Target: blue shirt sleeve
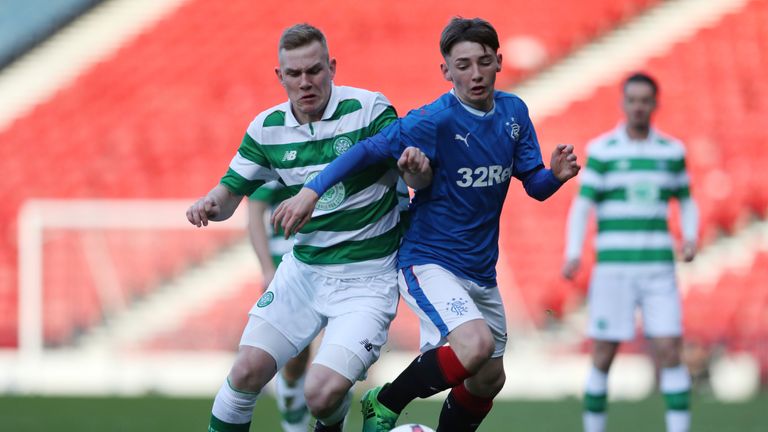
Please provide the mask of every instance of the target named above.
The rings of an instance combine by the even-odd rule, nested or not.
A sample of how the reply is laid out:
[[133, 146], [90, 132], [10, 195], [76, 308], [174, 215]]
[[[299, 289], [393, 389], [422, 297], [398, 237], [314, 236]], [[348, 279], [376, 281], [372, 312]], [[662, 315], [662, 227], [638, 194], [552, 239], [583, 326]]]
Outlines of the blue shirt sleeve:
[[355, 144], [346, 152], [332, 162], [304, 187], [314, 190], [320, 196], [332, 186], [347, 177], [373, 164], [384, 161], [388, 158], [399, 158], [399, 125], [399, 120], [390, 124], [379, 133]]
[[553, 194], [564, 184], [556, 178], [551, 170], [541, 167], [525, 174], [522, 179], [524, 187], [528, 195], [540, 201], [544, 201]]
[[531, 172], [535, 169], [543, 166], [542, 157], [540, 147], [534, 127], [530, 119], [528, 109], [523, 101], [516, 99], [519, 105], [517, 111], [519, 118], [516, 119], [519, 126], [519, 134], [515, 148], [514, 161], [514, 170], [513, 175], [518, 179], [523, 180], [523, 176]]
[[401, 154], [404, 149], [408, 147], [417, 147], [428, 157], [433, 165], [437, 162], [436, 157], [437, 129], [435, 115], [430, 112], [430, 106], [424, 107], [410, 111], [406, 116], [402, 118], [398, 127], [398, 140], [400, 144], [398, 151], [397, 158]]
[[398, 159], [406, 147], [412, 146], [421, 149], [434, 165], [435, 161], [435, 147], [436, 143], [435, 132], [436, 128], [432, 118], [423, 107], [422, 109], [410, 111], [405, 117], [390, 124], [379, 133], [357, 143], [328, 166], [305, 186], [313, 190], [320, 196], [333, 185], [368, 166], [391, 158]]

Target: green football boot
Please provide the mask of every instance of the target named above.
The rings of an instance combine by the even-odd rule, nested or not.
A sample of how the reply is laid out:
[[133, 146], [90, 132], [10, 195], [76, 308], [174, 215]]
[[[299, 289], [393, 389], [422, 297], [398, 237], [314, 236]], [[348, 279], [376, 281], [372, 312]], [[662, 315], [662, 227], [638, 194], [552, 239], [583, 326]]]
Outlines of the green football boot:
[[399, 415], [390, 410], [378, 401], [378, 395], [383, 387], [377, 387], [367, 391], [363, 396], [361, 401], [363, 418], [363, 432], [388, 432], [394, 428]]

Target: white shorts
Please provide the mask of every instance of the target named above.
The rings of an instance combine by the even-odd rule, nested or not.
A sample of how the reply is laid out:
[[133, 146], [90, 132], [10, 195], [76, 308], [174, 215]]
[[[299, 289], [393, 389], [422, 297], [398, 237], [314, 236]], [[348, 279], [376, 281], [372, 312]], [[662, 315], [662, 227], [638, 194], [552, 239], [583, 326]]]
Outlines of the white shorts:
[[[296, 355], [308, 345], [324, 327], [325, 333], [317, 355], [313, 362], [323, 364], [348, 378], [353, 382], [364, 377], [365, 371], [379, 358], [381, 346], [386, 343], [388, 328], [395, 315], [398, 301], [396, 270], [369, 276], [358, 276], [350, 278], [331, 277], [319, 273], [310, 266], [295, 259], [291, 254], [287, 254], [278, 268], [270, 286], [248, 313], [268, 323], [284, 336], [294, 349], [289, 358]], [[247, 327], [239, 344], [264, 348], [265, 338], [254, 340], [253, 333]], [[345, 353], [359, 357], [360, 363], [332, 353], [339, 349], [327, 348], [334, 345], [346, 349]], [[355, 373], [350, 373], [348, 364], [361, 364], [366, 369]], [[288, 359], [275, 359], [280, 366]], [[281, 352], [278, 346], [274, 351], [266, 347], [268, 352]], [[248, 325], [259, 321], [250, 319]]]
[[494, 358], [502, 356], [506, 347], [507, 333], [505, 313], [498, 287], [483, 287], [471, 281], [460, 278], [442, 267], [434, 264], [411, 266], [398, 271], [398, 282], [401, 296], [420, 319], [420, 343], [422, 352], [444, 345], [448, 334], [461, 324], [476, 319], [483, 319], [489, 327], [495, 340]]
[[638, 307], [642, 313], [642, 321], [645, 335], [649, 338], [682, 336], [682, 320], [680, 295], [677, 289], [674, 267], [637, 268], [633, 269], [626, 266], [598, 265], [594, 269], [590, 284], [588, 298], [589, 314], [588, 335], [594, 339], [612, 341], [624, 341], [633, 339], [635, 335], [635, 315]]

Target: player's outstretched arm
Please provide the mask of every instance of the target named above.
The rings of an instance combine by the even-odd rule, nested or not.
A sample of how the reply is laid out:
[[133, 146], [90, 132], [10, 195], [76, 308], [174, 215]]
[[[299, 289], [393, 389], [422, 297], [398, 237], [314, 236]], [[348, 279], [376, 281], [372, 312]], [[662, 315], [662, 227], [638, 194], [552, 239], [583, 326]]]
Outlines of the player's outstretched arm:
[[320, 196], [313, 190], [304, 186], [298, 194], [293, 197], [282, 202], [274, 212], [271, 218], [271, 222], [275, 230], [282, 226], [286, 239], [300, 230], [311, 218], [312, 213]]
[[580, 267], [581, 263], [580, 259], [587, 228], [588, 218], [593, 205], [591, 201], [581, 196], [577, 196], [574, 200], [569, 211], [566, 229], [565, 256], [565, 260], [561, 272], [563, 277], [569, 280], [574, 279]]
[[199, 199], [188, 208], [186, 215], [189, 222], [198, 227], [207, 226], [208, 221], [222, 221], [228, 219], [233, 214], [243, 197], [232, 192], [225, 186], [221, 184], [217, 184], [206, 196]]
[[257, 199], [250, 199], [248, 202], [248, 228], [249, 238], [261, 266], [264, 288], [266, 290], [274, 276], [276, 270], [269, 247], [269, 240], [265, 223], [265, 216], [269, 209], [268, 202]]
[[431, 185], [433, 174], [429, 158], [419, 149], [415, 147], [407, 147], [403, 152], [398, 160], [397, 165], [400, 172], [407, 185], [414, 189], [421, 189]]
[[698, 209], [691, 196], [680, 200], [680, 224], [682, 228], [682, 235], [683, 239], [682, 250], [682, 257], [685, 262], [691, 262], [695, 257], [697, 250], [697, 239], [699, 224], [699, 220]]
[[559, 144], [553, 151], [551, 158], [550, 168], [557, 179], [563, 183], [577, 175], [581, 167], [578, 163], [576, 153], [575, 155], [573, 145]]

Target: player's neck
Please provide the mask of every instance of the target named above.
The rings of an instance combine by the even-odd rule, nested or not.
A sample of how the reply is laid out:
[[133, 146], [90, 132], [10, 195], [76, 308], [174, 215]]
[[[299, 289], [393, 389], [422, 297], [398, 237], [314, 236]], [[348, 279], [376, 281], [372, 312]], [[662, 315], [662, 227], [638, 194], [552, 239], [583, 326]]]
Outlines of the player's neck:
[[320, 121], [325, 110], [326, 104], [323, 109], [316, 113], [310, 114], [303, 113], [297, 110], [291, 105], [291, 110], [296, 120], [300, 124], [305, 124]]
[[481, 104], [474, 103], [470, 103], [462, 99], [462, 97], [452, 88], [451, 92], [464, 107], [470, 112], [481, 117], [486, 115], [490, 113], [494, 110], [495, 106], [495, 102], [492, 97], [485, 101]]
[[627, 135], [631, 140], [636, 141], [643, 141], [647, 139], [650, 133], [650, 125], [634, 126], [626, 125], [626, 131]]

